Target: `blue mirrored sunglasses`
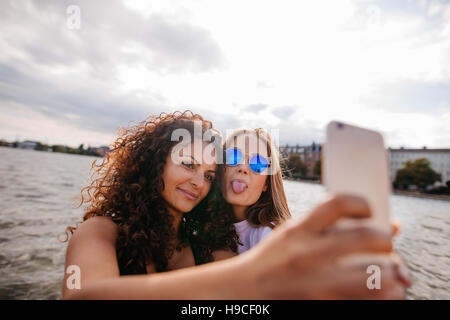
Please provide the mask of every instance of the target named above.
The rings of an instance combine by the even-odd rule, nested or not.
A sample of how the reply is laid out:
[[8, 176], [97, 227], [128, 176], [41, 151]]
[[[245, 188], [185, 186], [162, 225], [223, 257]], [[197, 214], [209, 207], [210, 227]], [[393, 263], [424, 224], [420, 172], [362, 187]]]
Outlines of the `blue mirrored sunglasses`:
[[[249, 166], [252, 171], [256, 173], [263, 173], [270, 165], [267, 159], [263, 156], [257, 154], [251, 157], [249, 161]], [[234, 148], [226, 150], [226, 159], [225, 164], [229, 166], [235, 166], [241, 163], [243, 158], [242, 152], [239, 149]]]

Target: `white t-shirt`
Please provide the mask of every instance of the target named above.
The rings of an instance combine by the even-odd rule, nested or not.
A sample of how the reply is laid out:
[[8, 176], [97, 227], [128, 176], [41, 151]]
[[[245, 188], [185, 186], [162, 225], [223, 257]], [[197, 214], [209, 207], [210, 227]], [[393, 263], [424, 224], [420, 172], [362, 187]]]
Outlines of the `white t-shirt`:
[[250, 249], [258, 243], [272, 231], [271, 227], [262, 226], [258, 227], [254, 227], [249, 224], [247, 220], [242, 221], [234, 224], [236, 232], [239, 237], [240, 242], [244, 245], [238, 245], [238, 250], [239, 254], [240, 254]]

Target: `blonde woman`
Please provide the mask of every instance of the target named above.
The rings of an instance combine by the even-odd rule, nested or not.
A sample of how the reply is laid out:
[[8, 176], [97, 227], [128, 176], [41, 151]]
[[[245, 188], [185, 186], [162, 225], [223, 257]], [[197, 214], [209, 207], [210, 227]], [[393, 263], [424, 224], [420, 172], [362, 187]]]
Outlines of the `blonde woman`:
[[222, 183], [221, 187], [224, 200], [229, 204], [229, 208], [233, 213], [237, 221], [235, 225], [236, 231], [240, 238], [239, 253], [243, 253], [255, 245], [272, 231], [274, 227], [291, 217], [283, 187], [282, 175], [277, 148], [273, 144], [270, 135], [261, 128], [255, 129], [240, 129], [235, 131], [228, 136], [224, 145], [224, 160], [225, 165], [221, 167], [220, 173]]

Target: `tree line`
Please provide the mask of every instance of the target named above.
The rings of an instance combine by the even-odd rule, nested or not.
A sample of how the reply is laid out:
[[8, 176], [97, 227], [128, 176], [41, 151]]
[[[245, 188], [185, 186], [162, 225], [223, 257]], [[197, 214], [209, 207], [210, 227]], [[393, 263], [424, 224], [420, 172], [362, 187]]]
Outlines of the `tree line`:
[[[39, 142], [36, 142], [36, 146], [33, 149], [37, 151], [49, 151], [63, 153], [77, 154], [80, 155], [99, 156], [97, 148], [93, 148], [89, 146], [85, 148], [84, 144], [80, 144], [78, 148], [71, 147], [66, 145], [50, 145]], [[10, 143], [4, 140], [0, 140], [0, 146], [3, 146], [15, 148], [19, 148], [21, 143], [17, 141]]]

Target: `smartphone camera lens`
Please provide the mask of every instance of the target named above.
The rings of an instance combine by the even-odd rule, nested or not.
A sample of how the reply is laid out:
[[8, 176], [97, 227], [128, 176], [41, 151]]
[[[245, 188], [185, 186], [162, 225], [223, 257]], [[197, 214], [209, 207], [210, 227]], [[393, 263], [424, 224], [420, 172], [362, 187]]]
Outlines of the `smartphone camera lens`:
[[342, 129], [344, 125], [341, 123], [337, 123], [337, 127], [340, 129]]

